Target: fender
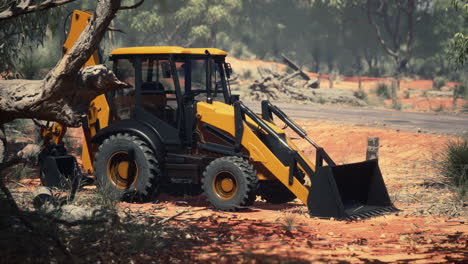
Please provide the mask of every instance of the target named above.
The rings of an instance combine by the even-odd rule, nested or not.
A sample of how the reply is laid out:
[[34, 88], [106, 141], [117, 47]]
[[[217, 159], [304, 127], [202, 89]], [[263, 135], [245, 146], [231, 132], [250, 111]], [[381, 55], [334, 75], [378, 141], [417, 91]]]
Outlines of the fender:
[[165, 155], [166, 151], [164, 144], [162, 144], [162, 140], [157, 130], [149, 126], [142, 122], [136, 120], [126, 119], [110, 125], [100, 130], [91, 140], [91, 142], [98, 145], [102, 143], [104, 139], [114, 134], [121, 133], [128, 133], [134, 135], [138, 137], [142, 140], [146, 142], [157, 155], [160, 162], [162, 162]]

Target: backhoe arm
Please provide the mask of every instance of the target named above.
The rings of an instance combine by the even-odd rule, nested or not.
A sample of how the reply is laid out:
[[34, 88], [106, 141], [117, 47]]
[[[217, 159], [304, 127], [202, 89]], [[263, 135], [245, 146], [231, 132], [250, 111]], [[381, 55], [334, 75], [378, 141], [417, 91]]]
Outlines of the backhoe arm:
[[[47, 125], [38, 124], [41, 128], [40, 135], [43, 142], [43, 147], [39, 157], [41, 168], [41, 181], [46, 186], [63, 188], [70, 184], [70, 180], [75, 184], [83, 175], [77, 164], [75, 157], [66, 154], [66, 150], [63, 145], [63, 139], [68, 128], [62, 124], [55, 122]], [[96, 126], [99, 122], [97, 121], [100, 116], [96, 113], [103, 109], [109, 108], [103, 94], [92, 101], [88, 110], [88, 118], [84, 122], [83, 128], [84, 134], [82, 157], [83, 166], [86, 172], [92, 172], [92, 152], [88, 147], [92, 135], [96, 133]], [[73, 46], [81, 34], [87, 26], [92, 16], [92, 13], [76, 10], [71, 15], [70, 29], [66, 40], [63, 46], [63, 54], [66, 54]], [[96, 65], [100, 63], [100, 58], [97, 50], [96, 50], [83, 66], [84, 67]], [[107, 118], [102, 123], [107, 124]]]

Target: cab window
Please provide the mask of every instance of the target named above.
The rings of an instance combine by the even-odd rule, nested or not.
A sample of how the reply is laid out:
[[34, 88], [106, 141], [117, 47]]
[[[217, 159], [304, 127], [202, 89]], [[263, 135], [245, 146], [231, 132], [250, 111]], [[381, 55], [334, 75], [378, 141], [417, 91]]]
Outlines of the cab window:
[[131, 87], [115, 91], [114, 95], [112, 99], [113, 108], [115, 118], [119, 120], [131, 118], [131, 108], [136, 104], [135, 97], [135, 59], [119, 59], [114, 61], [114, 71], [118, 79], [127, 83], [131, 85]]

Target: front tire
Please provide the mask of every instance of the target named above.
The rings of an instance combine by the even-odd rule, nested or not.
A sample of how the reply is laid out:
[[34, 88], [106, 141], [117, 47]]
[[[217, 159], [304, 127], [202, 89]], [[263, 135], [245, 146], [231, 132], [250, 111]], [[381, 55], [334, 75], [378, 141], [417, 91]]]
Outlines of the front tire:
[[230, 156], [215, 159], [207, 166], [203, 174], [202, 181], [202, 188], [207, 199], [215, 208], [230, 211], [234, 211], [246, 206], [252, 205], [255, 200], [258, 186], [258, 179], [256, 175], [256, 172], [251, 164], [239, 157]]
[[160, 184], [161, 176], [159, 165], [154, 151], [150, 149], [146, 143], [137, 137], [126, 133], [118, 133], [104, 140], [100, 146], [95, 158], [95, 167], [96, 181], [99, 189], [107, 198], [115, 200], [136, 201], [147, 201]]

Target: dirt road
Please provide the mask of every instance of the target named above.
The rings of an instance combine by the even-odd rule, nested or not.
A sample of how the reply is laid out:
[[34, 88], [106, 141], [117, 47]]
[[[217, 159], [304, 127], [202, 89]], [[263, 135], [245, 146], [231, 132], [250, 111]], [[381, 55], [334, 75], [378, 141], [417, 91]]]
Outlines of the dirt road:
[[[307, 105], [291, 104], [281, 104], [275, 104], [292, 118], [306, 120], [320, 120], [344, 123], [360, 126], [369, 126], [384, 127], [391, 129], [414, 132], [442, 134], [458, 136], [468, 132], [468, 114], [428, 113], [407, 112], [379, 109], [361, 108], [332, 105], [311, 104]], [[247, 106], [260, 113], [260, 102], [244, 102]]]

